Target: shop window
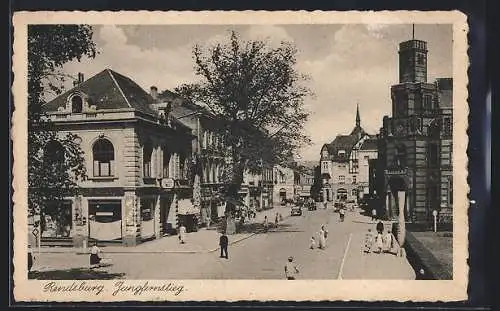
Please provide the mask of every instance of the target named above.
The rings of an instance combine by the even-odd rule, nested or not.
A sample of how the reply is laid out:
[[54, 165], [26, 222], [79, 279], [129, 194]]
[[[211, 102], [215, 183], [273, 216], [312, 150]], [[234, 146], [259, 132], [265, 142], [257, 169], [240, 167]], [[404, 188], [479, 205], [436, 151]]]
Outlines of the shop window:
[[357, 183], [357, 177], [358, 176], [354, 175], [352, 177], [352, 183], [355, 183], [353, 184]]
[[46, 206], [41, 217], [42, 237], [71, 237], [72, 221], [72, 201], [63, 201], [61, 202], [49, 202]]
[[451, 118], [447, 117], [445, 118], [444, 119], [444, 125], [443, 132], [444, 130], [444, 135], [449, 136], [451, 136], [452, 132], [451, 122]]
[[153, 150], [152, 146], [148, 143], [143, 146], [143, 177], [146, 178], [151, 178], [152, 176], [152, 154]]
[[71, 103], [72, 113], [82, 113], [83, 105], [83, 101], [81, 96], [77, 95], [76, 95], [71, 98]]
[[114, 156], [114, 149], [112, 144], [109, 140], [105, 139], [99, 139], [94, 143], [93, 148], [93, 161], [94, 165], [93, 170], [94, 176], [99, 177], [113, 176]]
[[121, 202], [118, 200], [89, 200], [89, 216], [90, 220], [100, 223], [109, 223], [123, 220], [122, 219]]
[[154, 207], [155, 202], [154, 199], [142, 199], [141, 202], [141, 220], [144, 221], [149, 221], [153, 219], [153, 215]]

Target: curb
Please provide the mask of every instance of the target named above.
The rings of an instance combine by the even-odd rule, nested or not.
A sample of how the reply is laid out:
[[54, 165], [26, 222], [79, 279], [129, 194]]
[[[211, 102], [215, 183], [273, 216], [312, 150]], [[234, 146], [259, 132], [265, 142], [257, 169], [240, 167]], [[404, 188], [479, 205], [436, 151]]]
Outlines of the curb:
[[[205, 250], [188, 250], [182, 251], [163, 250], [165, 251], [157, 250], [136, 250], [132, 249], [128, 251], [122, 250], [104, 250], [103, 253], [126, 254], [184, 254], [207, 253], [211, 253], [216, 251], [220, 249], [218, 246], [217, 248]], [[52, 249], [42, 250], [41, 253], [44, 254], [67, 254], [67, 253], [79, 255], [88, 255], [91, 253], [87, 251], [73, 251], [65, 249], [61, 251], [59, 251]], [[229, 243], [229, 245], [233, 245], [254, 236], [255, 235], [266, 231], [262, 230], [260, 231], [251, 233], [248, 236], [242, 237]], [[283, 216], [283, 222], [290, 217], [290, 215], [286, 215], [288, 216]]]

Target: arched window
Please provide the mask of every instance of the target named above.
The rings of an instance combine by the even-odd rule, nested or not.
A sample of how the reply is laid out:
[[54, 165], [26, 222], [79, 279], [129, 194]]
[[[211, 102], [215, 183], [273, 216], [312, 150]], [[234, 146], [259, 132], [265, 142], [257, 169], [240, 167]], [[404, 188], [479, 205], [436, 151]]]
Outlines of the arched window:
[[143, 147], [143, 176], [144, 178], [148, 178], [152, 177], [152, 155], [153, 149], [150, 143], [146, 143]]
[[165, 146], [163, 149], [163, 177], [165, 178], [169, 178], [170, 176], [170, 164], [171, 154], [167, 147]]
[[44, 162], [48, 164], [60, 164], [64, 163], [65, 157], [64, 159], [65, 153], [65, 151], [62, 145], [57, 141], [53, 140], [49, 142], [45, 145], [44, 152]]
[[114, 154], [114, 148], [112, 144], [109, 140], [105, 139], [99, 139], [94, 143], [93, 148], [93, 168], [94, 176], [101, 177], [109, 176], [113, 176]]
[[82, 113], [83, 105], [83, 101], [81, 96], [77, 95], [76, 95], [71, 98], [72, 112], [73, 113]]

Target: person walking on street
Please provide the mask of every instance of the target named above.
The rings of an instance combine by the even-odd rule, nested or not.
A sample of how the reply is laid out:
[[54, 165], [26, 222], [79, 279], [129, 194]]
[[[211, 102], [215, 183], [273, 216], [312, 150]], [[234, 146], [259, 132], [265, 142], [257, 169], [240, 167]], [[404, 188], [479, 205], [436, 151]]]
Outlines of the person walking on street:
[[275, 226], [278, 227], [279, 221], [279, 215], [280, 214], [276, 213], [275, 218]]
[[364, 247], [364, 251], [365, 253], [369, 253], [372, 251], [373, 243], [373, 234], [371, 230], [372, 229], [368, 229], [368, 231], [365, 235]]
[[185, 244], [186, 232], [186, 226], [185, 228], [184, 224], [180, 224], [182, 225], [179, 228], [179, 240], [181, 244]]
[[224, 258], [228, 259], [228, 238], [224, 230], [221, 235], [219, 240], [220, 252], [220, 258]]
[[100, 264], [102, 260], [101, 255], [100, 257], [101, 251], [97, 244], [97, 241], [94, 241], [92, 248], [91, 246], [90, 255], [90, 267], [93, 268], [98, 267]]
[[319, 248], [321, 249], [325, 249], [326, 247], [326, 236], [327, 234], [325, 229], [322, 225], [319, 234]]
[[288, 259], [288, 260], [284, 267], [285, 275], [285, 276], [287, 279], [288, 280], [295, 280], [296, 278], [296, 276], [299, 272], [299, 270], [297, 266], [293, 261], [294, 261], [294, 259], [291, 255]]
[[269, 226], [267, 215], [264, 217], [264, 224], [263, 222], [265, 232], [269, 231], [268, 230], [268, 226]]
[[345, 210], [344, 206], [341, 206], [339, 210], [340, 220], [340, 222], [344, 222], [345, 216]]
[[375, 252], [379, 254], [382, 253], [383, 247], [383, 237], [382, 233], [377, 233], [377, 234], [375, 238], [375, 245], [376, 249]]
[[379, 221], [376, 226], [376, 230], [378, 234], [383, 234], [384, 229], [384, 225], [382, 221]]
[[310, 247], [308, 248], [312, 249], [316, 248], [316, 241], [314, 237], [315, 236], [311, 237], [310, 242]]
[[384, 251], [388, 253], [391, 253], [393, 248], [393, 243], [392, 234], [390, 230], [388, 230], [384, 237]]
[[377, 212], [375, 208], [373, 208], [372, 211], [372, 216], [371, 220], [374, 221], [377, 219]]

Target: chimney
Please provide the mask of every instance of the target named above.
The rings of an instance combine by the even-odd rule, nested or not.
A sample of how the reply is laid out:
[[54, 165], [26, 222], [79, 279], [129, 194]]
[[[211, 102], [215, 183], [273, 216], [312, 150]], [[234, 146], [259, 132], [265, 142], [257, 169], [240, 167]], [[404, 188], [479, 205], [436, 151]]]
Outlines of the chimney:
[[158, 96], [158, 90], [156, 86], [151, 86], [150, 89], [150, 95], [152, 96], [153, 100], [156, 100]]
[[77, 80], [74, 80], [73, 83], [73, 87], [75, 87], [82, 83], [84, 80], [84, 74], [80, 72], [79, 71], [77, 78]]

